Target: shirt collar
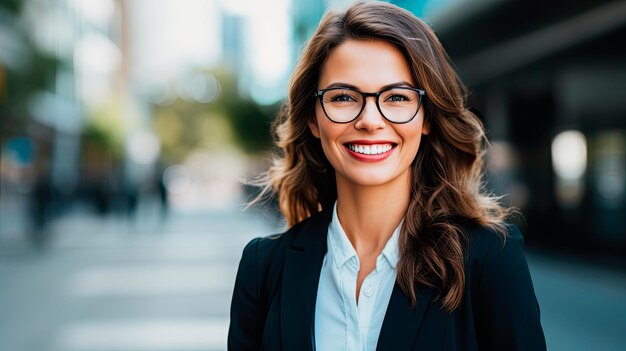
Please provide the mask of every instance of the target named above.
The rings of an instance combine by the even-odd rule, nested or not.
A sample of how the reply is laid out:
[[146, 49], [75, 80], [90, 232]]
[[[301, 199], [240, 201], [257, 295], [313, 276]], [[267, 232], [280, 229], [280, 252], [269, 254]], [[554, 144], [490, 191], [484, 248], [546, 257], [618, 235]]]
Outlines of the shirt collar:
[[[401, 228], [404, 220], [402, 220], [398, 227], [394, 231], [392, 235], [386, 244], [382, 252], [382, 256], [386, 258], [389, 264], [395, 269], [398, 263], [399, 259], [399, 250], [398, 241]], [[376, 269], [379, 269], [379, 265], [377, 261], [377, 265]]]
[[339, 221], [337, 213], [337, 201], [334, 202], [332, 218], [328, 231], [328, 246], [334, 257], [335, 262], [338, 268], [342, 266], [350, 259], [355, 256], [357, 256], [354, 248], [348, 238]]
[[[338, 268], [345, 264], [350, 258], [357, 256], [354, 248], [348, 238], [339, 221], [337, 213], [337, 202], [336, 200], [333, 209], [332, 219], [328, 229], [328, 244], [329, 250], [332, 254]], [[395, 269], [399, 260], [398, 239], [403, 220], [394, 231], [377, 260], [376, 270], [380, 270], [381, 258], [384, 257], [391, 266], [391, 267]]]

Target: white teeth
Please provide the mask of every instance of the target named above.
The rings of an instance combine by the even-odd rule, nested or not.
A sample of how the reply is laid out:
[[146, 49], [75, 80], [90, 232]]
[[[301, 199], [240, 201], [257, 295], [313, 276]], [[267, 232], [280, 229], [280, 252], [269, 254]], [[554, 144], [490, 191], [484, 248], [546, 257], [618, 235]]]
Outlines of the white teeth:
[[380, 145], [360, 145], [348, 144], [348, 148], [353, 151], [359, 153], [367, 155], [373, 155], [385, 153], [392, 149], [392, 145], [388, 144]]

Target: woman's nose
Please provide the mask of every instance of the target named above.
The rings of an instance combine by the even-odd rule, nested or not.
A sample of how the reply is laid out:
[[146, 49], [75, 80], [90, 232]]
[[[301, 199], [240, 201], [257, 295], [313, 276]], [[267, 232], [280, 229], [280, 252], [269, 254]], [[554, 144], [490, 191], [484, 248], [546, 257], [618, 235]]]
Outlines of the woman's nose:
[[376, 97], [372, 96], [365, 99], [365, 105], [363, 109], [355, 124], [355, 128], [360, 129], [365, 129], [371, 132], [372, 131], [385, 127], [386, 123], [385, 119], [381, 114], [376, 104]]

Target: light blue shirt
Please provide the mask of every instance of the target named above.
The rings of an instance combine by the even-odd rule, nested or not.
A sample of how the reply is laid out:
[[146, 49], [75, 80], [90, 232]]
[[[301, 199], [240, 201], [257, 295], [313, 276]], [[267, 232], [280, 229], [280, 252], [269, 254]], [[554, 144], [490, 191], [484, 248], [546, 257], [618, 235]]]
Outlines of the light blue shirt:
[[332, 220], [329, 226], [327, 240], [328, 250], [324, 258], [319, 282], [315, 314], [315, 337], [316, 349], [320, 351], [336, 351], [340, 350], [361, 351], [375, 351], [384, 318], [397, 275], [396, 267], [399, 259], [398, 239], [400, 226], [393, 233], [376, 261], [376, 267], [363, 281], [357, 306], [356, 292], [357, 275], [360, 265], [356, 252], [340, 224], [337, 214], [337, 203], [335, 202]]

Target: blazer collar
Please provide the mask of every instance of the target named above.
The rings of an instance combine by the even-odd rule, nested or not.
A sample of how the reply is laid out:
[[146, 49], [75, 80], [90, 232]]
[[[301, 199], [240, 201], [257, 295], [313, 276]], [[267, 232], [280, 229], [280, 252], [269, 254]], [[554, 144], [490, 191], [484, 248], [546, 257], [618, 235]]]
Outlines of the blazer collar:
[[[325, 210], [310, 217], [303, 225], [290, 248], [286, 252], [281, 290], [281, 333], [284, 350], [314, 350], [314, 316], [319, 278], [324, 257], [327, 251], [326, 243], [329, 225], [332, 218], [332, 206], [328, 206]], [[416, 286], [417, 308], [411, 308], [410, 301], [396, 282], [395, 283], [383, 323], [377, 346], [377, 350], [398, 349], [410, 349], [415, 341], [422, 320], [430, 304], [433, 289], [420, 285]]]

